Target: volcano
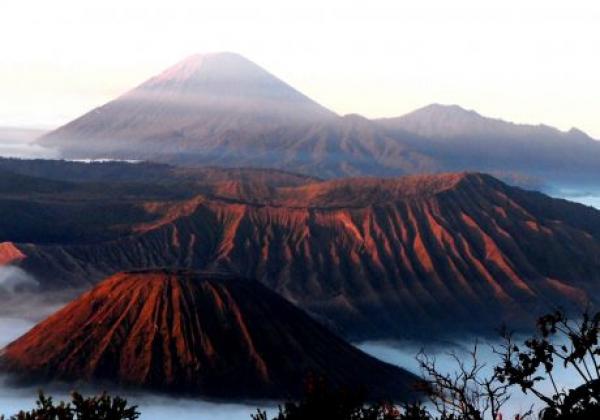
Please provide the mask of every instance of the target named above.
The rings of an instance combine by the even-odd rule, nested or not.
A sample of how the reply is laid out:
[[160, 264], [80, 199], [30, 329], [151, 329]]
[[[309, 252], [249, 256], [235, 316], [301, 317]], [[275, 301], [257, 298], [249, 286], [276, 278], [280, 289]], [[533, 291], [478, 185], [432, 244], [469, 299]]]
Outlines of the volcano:
[[271, 127], [324, 120], [335, 117], [334, 113], [326, 109], [246, 58], [233, 53], [216, 53], [191, 56], [116, 99], [90, 112], [43, 137], [39, 142], [44, 145], [61, 149], [66, 157], [90, 157], [95, 156], [144, 158], [198, 151], [215, 151], [227, 147], [228, 142], [235, 141], [236, 133], [241, 130], [249, 135], [258, 134]]
[[331, 386], [353, 388], [366, 386], [372, 397], [406, 397], [410, 394], [413, 375], [371, 357], [343, 341], [291, 304], [255, 281], [224, 274], [174, 270], [151, 270], [116, 274], [33, 328], [30, 332], [7, 346], [1, 353], [0, 366], [23, 380], [46, 381], [52, 380], [109, 383], [188, 395], [201, 395], [225, 398], [277, 398], [301, 395], [305, 378], [313, 375], [325, 378]]
[[[115, 272], [154, 267], [178, 267], [236, 272], [262, 283], [311, 314], [327, 320], [345, 336], [356, 340], [395, 338], [453, 331], [490, 332], [503, 322], [516, 328], [528, 325], [533, 319], [559, 305], [566, 308], [598, 302], [597, 291], [600, 286], [600, 211], [509, 186], [488, 175], [471, 172], [383, 179], [360, 178], [265, 187], [259, 179], [247, 185], [234, 178], [197, 191], [192, 198], [136, 198], [127, 190], [125, 203], [110, 204], [110, 199], [118, 198], [116, 184], [96, 189], [112, 218], [95, 219], [89, 205], [65, 203], [67, 194], [25, 194], [25, 205], [35, 197], [35, 206], [14, 206], [14, 195], [0, 201], [4, 214], [10, 214], [2, 237], [19, 256], [14, 263], [35, 277], [44, 291], [86, 287]], [[35, 223], [52, 208], [56, 227], [43, 225], [26, 231], [10, 229], [11, 221], [28, 214], [26, 227]], [[49, 239], [47, 229], [56, 234]]]

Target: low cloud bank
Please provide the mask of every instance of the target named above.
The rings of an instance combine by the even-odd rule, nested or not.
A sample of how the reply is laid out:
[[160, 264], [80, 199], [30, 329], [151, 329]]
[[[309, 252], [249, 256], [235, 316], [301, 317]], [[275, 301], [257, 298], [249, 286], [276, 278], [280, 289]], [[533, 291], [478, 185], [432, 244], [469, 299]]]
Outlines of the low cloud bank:
[[14, 266], [2, 266], [0, 269], [0, 292], [12, 294], [21, 291], [30, 291], [37, 288], [39, 284], [34, 277], [30, 275], [21, 268]]

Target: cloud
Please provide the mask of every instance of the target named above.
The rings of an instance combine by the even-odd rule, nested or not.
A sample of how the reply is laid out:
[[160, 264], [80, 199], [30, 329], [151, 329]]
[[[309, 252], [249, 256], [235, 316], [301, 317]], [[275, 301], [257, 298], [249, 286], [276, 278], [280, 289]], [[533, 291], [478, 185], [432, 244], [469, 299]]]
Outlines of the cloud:
[[19, 267], [13, 266], [4, 266], [0, 268], [0, 292], [13, 293], [25, 290], [29, 290], [37, 288], [39, 284], [32, 276]]

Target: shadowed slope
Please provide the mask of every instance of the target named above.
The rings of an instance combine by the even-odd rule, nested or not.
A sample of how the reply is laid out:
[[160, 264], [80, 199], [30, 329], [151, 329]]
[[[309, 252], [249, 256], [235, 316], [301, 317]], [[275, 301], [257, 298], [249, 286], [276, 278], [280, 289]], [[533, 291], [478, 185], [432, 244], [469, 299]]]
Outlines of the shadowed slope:
[[269, 196], [276, 188], [297, 186], [318, 181], [311, 177], [270, 169], [236, 168], [182, 168], [152, 163], [100, 162], [89, 163], [64, 161], [5, 159], [0, 159], [0, 241], [44, 243], [93, 243], [125, 236], [132, 233], [135, 225], [158, 217], [145, 211], [145, 202], [179, 201], [192, 198], [199, 194], [225, 196], [231, 195], [260, 198]]
[[[243, 167], [224, 168], [207, 166], [194, 168], [180, 167], [150, 162], [100, 161], [87, 162], [83, 161], [76, 161], [33, 159], [0, 158], [0, 170], [15, 174], [48, 180], [63, 181], [79, 183], [89, 182], [100, 183], [118, 183], [157, 184], [170, 186], [184, 182], [200, 184], [205, 184], [223, 181], [258, 181], [271, 186], [289, 186], [300, 185], [318, 180], [317, 178], [274, 169], [266, 169]], [[13, 192], [20, 186], [24, 193], [28, 191], [27, 186], [13, 184]]]
[[306, 374], [312, 373], [326, 377], [333, 386], [367, 386], [374, 398], [384, 396], [407, 397], [413, 376], [397, 368], [378, 361], [341, 340], [274, 293], [254, 281], [216, 274], [157, 270], [116, 274], [32, 329], [29, 333], [7, 346], [0, 357], [0, 365], [5, 369], [33, 380], [65, 380], [104, 381], [184, 394], [197, 394], [229, 398], [242, 397], [268, 398], [300, 395]]

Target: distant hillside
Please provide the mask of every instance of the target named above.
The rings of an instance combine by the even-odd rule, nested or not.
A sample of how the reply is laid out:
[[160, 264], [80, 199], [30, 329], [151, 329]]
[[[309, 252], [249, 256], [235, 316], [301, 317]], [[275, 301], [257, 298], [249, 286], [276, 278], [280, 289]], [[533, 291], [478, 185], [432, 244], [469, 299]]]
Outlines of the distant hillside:
[[219, 181], [263, 181], [270, 186], [285, 186], [298, 185], [318, 180], [318, 178], [281, 170], [265, 168], [236, 167], [228, 168], [206, 166], [193, 168], [187, 167], [179, 167], [166, 164], [147, 162], [132, 163], [123, 161], [93, 161], [89, 162], [62, 160], [0, 158], [0, 170], [26, 176], [51, 180], [79, 183], [101, 182], [159, 184], [159, 185], [176, 184], [183, 182], [193, 182], [197, 184], [207, 184]]
[[565, 133], [549, 126], [515, 124], [501, 120], [484, 117], [473, 111], [469, 111], [457, 106], [430, 105], [401, 117], [377, 121], [392, 132], [396, 131], [402, 135], [407, 132], [419, 136], [419, 140], [411, 142], [410, 146], [417, 152], [426, 154], [439, 163], [444, 170], [452, 171], [465, 169], [490, 172], [523, 174], [556, 184], [564, 184], [600, 187], [597, 181], [600, 170], [600, 141], [594, 140], [581, 131], [574, 128]]

